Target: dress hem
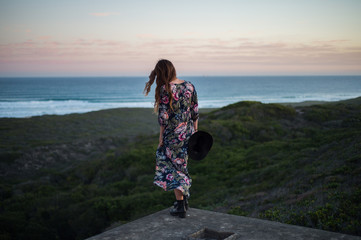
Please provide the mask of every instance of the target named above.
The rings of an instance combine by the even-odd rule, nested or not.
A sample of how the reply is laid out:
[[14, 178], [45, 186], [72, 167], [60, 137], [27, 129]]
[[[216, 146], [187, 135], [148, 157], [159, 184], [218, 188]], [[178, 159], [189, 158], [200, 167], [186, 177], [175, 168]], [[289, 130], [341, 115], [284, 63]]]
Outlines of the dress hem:
[[190, 195], [188, 191], [188, 194], [184, 193], [186, 192], [184, 188], [181, 186], [175, 187], [177, 188], [167, 189], [167, 186], [165, 186], [157, 181], [152, 182], [155, 183], [153, 184], [161, 188], [165, 191], [171, 191], [176, 189], [180, 190], [183, 194], [183, 195], [187, 195], [188, 198]]

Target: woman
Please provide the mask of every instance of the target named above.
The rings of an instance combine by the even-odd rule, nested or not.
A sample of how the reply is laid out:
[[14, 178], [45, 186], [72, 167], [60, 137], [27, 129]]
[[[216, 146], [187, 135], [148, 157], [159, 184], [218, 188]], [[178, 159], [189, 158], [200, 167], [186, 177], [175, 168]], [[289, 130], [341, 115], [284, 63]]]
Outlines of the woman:
[[164, 59], [158, 61], [154, 69], [151, 73], [144, 89], [145, 94], [147, 96], [156, 78], [156, 84], [154, 110], [158, 115], [158, 120], [160, 127], [159, 144], [156, 153], [156, 168], [154, 180], [154, 184], [162, 188], [166, 191], [174, 190], [176, 201], [174, 208], [170, 210], [171, 215], [184, 218], [186, 215], [186, 210], [188, 206], [187, 198], [190, 196], [189, 191], [191, 184], [191, 179], [188, 173], [187, 166], [188, 158], [187, 149], [189, 137], [198, 130], [198, 103], [196, 91], [192, 83], [177, 78], [175, 69], [172, 63]]

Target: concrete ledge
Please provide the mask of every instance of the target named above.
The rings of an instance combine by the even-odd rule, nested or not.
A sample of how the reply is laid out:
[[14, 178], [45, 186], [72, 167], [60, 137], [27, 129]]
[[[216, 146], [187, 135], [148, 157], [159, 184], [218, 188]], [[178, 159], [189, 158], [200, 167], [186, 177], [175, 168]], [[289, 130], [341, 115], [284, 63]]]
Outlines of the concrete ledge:
[[170, 216], [169, 209], [163, 210], [134, 221], [112, 229], [87, 239], [90, 240], [97, 240], [144, 239], [170, 239], [174, 240], [199, 239], [212, 239], [210, 235], [215, 234], [213, 239], [222, 239], [231, 240], [236, 239], [259, 240], [282, 240], [286, 239], [299, 240], [303, 239], [312, 240], [337, 240], [341, 239], [354, 240], [361, 240], [361, 237], [331, 232], [309, 228], [285, 224], [264, 220], [221, 213], [190, 208], [185, 219], [177, 217]]

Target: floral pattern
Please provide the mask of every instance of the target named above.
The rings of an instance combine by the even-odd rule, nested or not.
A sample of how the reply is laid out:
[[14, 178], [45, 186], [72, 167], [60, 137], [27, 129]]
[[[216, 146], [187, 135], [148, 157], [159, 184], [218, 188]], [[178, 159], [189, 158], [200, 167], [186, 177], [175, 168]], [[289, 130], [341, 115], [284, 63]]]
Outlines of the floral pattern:
[[183, 83], [177, 84], [170, 83], [173, 98], [172, 102], [173, 112], [170, 106], [170, 100], [164, 84], [161, 88], [158, 118], [159, 125], [166, 127], [163, 134], [163, 145], [159, 147], [156, 152], [156, 167], [154, 180], [154, 184], [162, 188], [166, 191], [178, 189], [185, 195], [190, 197], [189, 190], [192, 181], [187, 168], [188, 158], [187, 149], [189, 137], [194, 133], [194, 121], [199, 118], [197, 93], [192, 83], [185, 81]]

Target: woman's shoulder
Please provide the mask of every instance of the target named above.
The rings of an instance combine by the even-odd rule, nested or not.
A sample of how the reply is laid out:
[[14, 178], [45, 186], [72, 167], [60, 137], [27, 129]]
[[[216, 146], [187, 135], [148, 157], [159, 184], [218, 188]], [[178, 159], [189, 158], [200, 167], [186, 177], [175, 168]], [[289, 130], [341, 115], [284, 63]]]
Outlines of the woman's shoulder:
[[185, 84], [186, 88], [192, 91], [196, 90], [195, 89], [195, 87], [192, 82], [188, 81], [184, 81], [184, 86]]

